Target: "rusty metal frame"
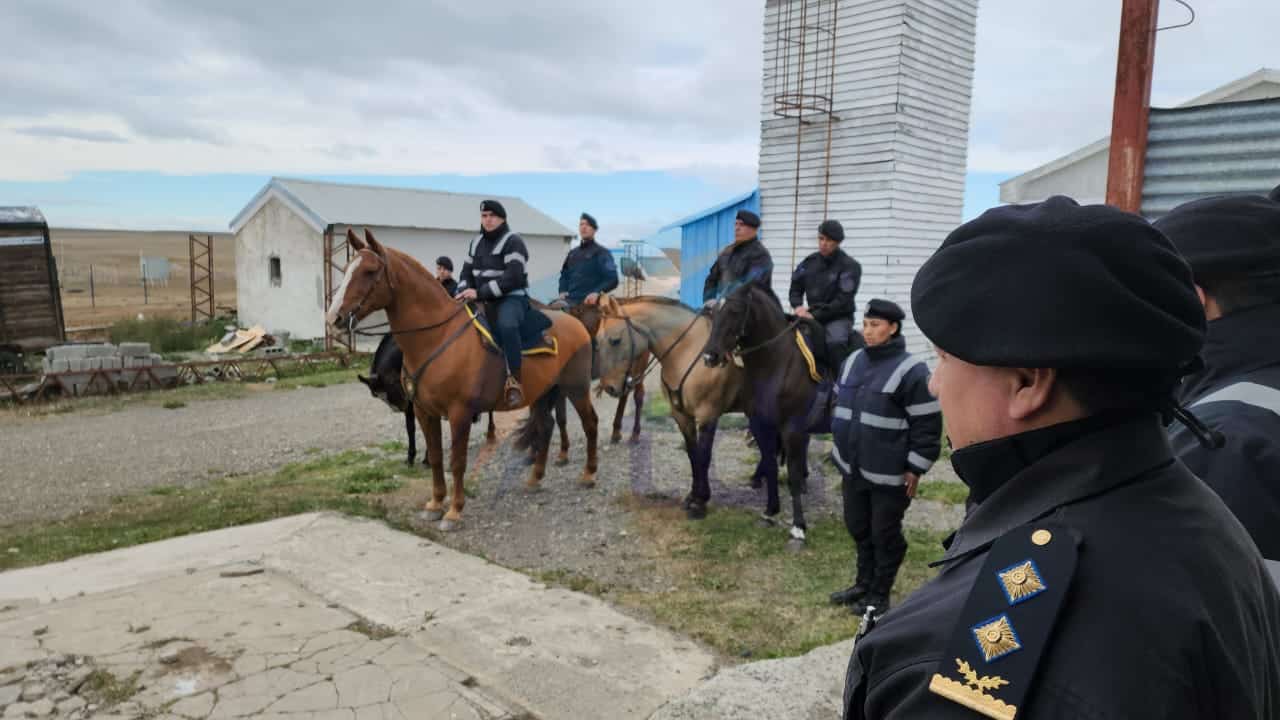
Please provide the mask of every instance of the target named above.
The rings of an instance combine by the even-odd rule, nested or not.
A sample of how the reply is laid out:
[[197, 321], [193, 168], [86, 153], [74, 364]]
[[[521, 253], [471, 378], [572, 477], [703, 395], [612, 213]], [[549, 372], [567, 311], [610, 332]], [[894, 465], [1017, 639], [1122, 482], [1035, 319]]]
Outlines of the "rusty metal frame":
[[1150, 102], [1158, 13], [1158, 0], [1124, 0], [1122, 7], [1108, 167], [1106, 198], [1107, 204], [1129, 212], [1138, 213], [1141, 207], [1149, 124]]
[[[349, 367], [353, 358], [364, 357], [369, 353], [323, 352], [297, 356], [287, 355], [272, 357], [243, 357], [121, 368], [64, 371], [42, 374], [0, 375], [0, 387], [7, 391], [9, 400], [20, 406], [27, 403], [51, 400], [52, 391], [56, 389], [65, 397], [80, 397], [97, 394], [116, 395], [121, 393], [191, 384], [203, 384], [210, 381], [203, 371], [213, 368], [221, 368], [220, 379], [243, 380], [246, 376], [265, 375], [268, 367], [279, 378], [281, 364], [312, 365], [323, 362], [335, 362], [344, 368]], [[62, 379], [68, 376], [80, 377], [89, 375], [89, 380], [83, 384], [85, 392], [76, 392], [74, 386], [70, 387]], [[39, 382], [34, 396], [25, 402], [18, 393], [18, 387], [31, 382]], [[158, 369], [177, 371], [171, 380], [161, 380], [154, 371]], [[105, 387], [103, 393], [86, 392], [100, 384]], [[257, 373], [250, 373], [245, 370], [256, 368]]]
[[214, 315], [213, 236], [208, 234], [204, 240], [199, 239], [195, 234], [189, 234], [190, 293], [191, 305], [191, 319], [194, 326], [202, 320], [211, 321]]
[[[328, 225], [323, 235], [322, 245], [323, 263], [322, 270], [324, 293], [324, 305], [327, 309], [336, 291], [335, 272], [338, 278], [342, 277], [351, 258], [351, 247], [344, 235], [335, 235], [334, 226]], [[354, 340], [351, 336], [335, 335], [325, 322], [325, 351], [332, 351], [339, 345], [350, 351], [355, 351]], [[334, 257], [342, 254], [342, 264], [336, 263]]]

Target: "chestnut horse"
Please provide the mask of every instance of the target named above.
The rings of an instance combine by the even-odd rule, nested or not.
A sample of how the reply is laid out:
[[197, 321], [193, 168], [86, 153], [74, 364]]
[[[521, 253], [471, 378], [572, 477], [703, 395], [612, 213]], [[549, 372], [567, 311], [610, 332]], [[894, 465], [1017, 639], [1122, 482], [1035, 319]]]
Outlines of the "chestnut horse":
[[[509, 406], [502, 397], [506, 371], [502, 355], [492, 352], [472, 319], [470, 306], [455, 301], [427, 269], [405, 253], [383, 247], [366, 228], [364, 242], [349, 229], [346, 238], [356, 254], [346, 268], [344, 277], [325, 316], [328, 324], [343, 333], [376, 310], [385, 310], [391, 334], [404, 354], [405, 387], [426, 438], [433, 479], [433, 494], [425, 509], [429, 520], [441, 519], [440, 530], [449, 531], [459, 527], [465, 500], [464, 486], [470, 429], [474, 416], [485, 411], [511, 411], [537, 403], [530, 421], [541, 420], [543, 411], [549, 416], [548, 400], [561, 392], [574, 404], [587, 438], [587, 462], [579, 481], [580, 486], [594, 487], [597, 468], [597, 417], [589, 397], [592, 353], [589, 335], [579, 321], [563, 313], [545, 312], [552, 324], [545, 334], [555, 340], [556, 353], [528, 355], [524, 360], [522, 374], [525, 403]], [[539, 432], [533, 436], [535, 460], [527, 485], [535, 490], [544, 478], [550, 432]], [[446, 495], [442, 441], [442, 418], [447, 418], [451, 431], [452, 496], [448, 511], [443, 510]]]

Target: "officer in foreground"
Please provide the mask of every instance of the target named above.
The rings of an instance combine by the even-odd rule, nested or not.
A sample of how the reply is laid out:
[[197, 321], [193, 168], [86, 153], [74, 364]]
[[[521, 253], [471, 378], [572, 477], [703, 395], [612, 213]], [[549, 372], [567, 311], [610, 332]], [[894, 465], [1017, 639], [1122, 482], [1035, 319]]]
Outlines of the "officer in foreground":
[[1218, 497], [1176, 460], [1167, 440], [1161, 416], [1175, 414], [1208, 442], [1210, 434], [1171, 399], [1204, 343], [1205, 321], [1187, 265], [1161, 233], [1137, 216], [1056, 196], [1040, 204], [996, 208], [955, 230], [916, 275], [911, 295], [914, 319], [939, 352], [930, 388], [939, 399], [954, 452], [951, 462], [978, 504], [946, 546], [937, 576], [859, 637], [847, 671], [845, 718], [1280, 718], [1280, 599], [1250, 538]]
[[1275, 576], [1280, 579], [1280, 187], [1268, 196], [1215, 197], [1184, 204], [1154, 223], [1188, 260], [1209, 323], [1203, 358], [1207, 367], [1185, 380], [1179, 397], [1205, 424], [1224, 435], [1225, 447], [1215, 452], [1204, 449], [1189, 432], [1175, 429], [1171, 439], [1178, 457], [1220, 496], [1252, 536]]

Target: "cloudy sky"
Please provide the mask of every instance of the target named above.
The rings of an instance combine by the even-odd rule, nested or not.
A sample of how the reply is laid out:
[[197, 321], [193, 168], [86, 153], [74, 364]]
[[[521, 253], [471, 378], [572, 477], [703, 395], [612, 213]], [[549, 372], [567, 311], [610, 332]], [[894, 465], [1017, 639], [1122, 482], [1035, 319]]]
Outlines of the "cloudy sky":
[[[659, 225], [753, 187], [759, 129], [763, 0], [527, 1], [386, 0], [372, 4], [307, 0], [132, 1], [6, 0], [0, 4], [0, 25], [7, 29], [0, 71], [0, 204], [35, 203], [58, 225], [221, 229], [270, 175], [306, 176], [521, 195], [569, 225], [585, 207], [602, 218], [610, 236], [647, 234]], [[981, 0], [966, 213], [994, 204], [996, 182], [1104, 136], [1109, 130], [1120, 0]], [[1273, 33], [1280, 24], [1280, 3], [1269, 0], [1189, 0], [1199, 14], [1193, 26], [1159, 33], [1154, 103], [1175, 104], [1265, 66], [1280, 66]], [[1161, 25], [1182, 22], [1187, 10], [1165, 0]]]

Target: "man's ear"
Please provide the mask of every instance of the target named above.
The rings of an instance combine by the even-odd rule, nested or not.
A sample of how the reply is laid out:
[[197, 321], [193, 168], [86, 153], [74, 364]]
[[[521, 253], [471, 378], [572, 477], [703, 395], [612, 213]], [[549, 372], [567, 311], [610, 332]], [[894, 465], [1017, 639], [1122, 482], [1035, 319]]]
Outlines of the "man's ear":
[[1050, 406], [1054, 396], [1054, 392], [1059, 389], [1058, 370], [1050, 368], [1012, 368], [1009, 379], [1011, 387], [1010, 401], [1008, 410], [1010, 419], [1022, 421], [1031, 419]]

